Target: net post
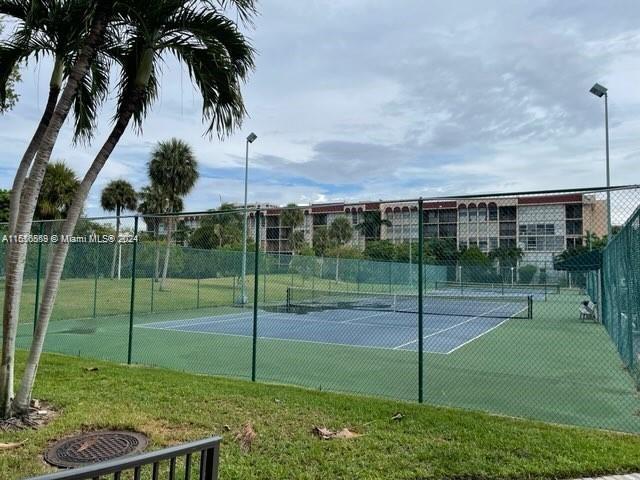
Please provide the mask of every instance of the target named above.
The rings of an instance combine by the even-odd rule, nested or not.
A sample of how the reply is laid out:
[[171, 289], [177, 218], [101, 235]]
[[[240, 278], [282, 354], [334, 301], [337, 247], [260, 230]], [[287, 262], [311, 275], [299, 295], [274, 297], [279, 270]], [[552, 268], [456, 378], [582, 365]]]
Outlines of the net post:
[[154, 287], [155, 279], [154, 275], [152, 275], [151, 280], [151, 289], [150, 308], [152, 314], [154, 310]]
[[254, 383], [256, 380], [256, 373], [257, 341], [258, 300], [259, 294], [259, 265], [260, 251], [259, 247], [260, 231], [260, 226], [261, 222], [260, 215], [260, 209], [258, 208], [255, 213], [255, 242], [254, 265], [254, 288], [253, 311], [253, 321], [252, 344], [252, 365], [251, 378]]
[[42, 244], [42, 237], [44, 233], [44, 222], [41, 221], [39, 228], [38, 249], [36, 271], [35, 299], [33, 328], [34, 332], [36, 328], [38, 313], [40, 284], [41, 268]]
[[424, 271], [423, 267], [424, 255], [424, 240], [423, 204], [422, 197], [418, 202], [418, 234], [419, 238], [418, 253], [418, 262], [419, 266], [418, 273], [418, 356], [418, 399], [419, 403], [423, 403], [424, 399], [423, 368], [424, 368], [423, 347], [424, 340], [423, 329], [424, 325], [423, 320], [423, 302], [424, 298], [423, 293]]
[[135, 296], [135, 285], [136, 275], [137, 257], [138, 231], [138, 222], [139, 218], [136, 214], [134, 218], [134, 232], [133, 251], [132, 260], [131, 283], [130, 301], [129, 322], [128, 354], [127, 359], [128, 364], [132, 364], [133, 331]]

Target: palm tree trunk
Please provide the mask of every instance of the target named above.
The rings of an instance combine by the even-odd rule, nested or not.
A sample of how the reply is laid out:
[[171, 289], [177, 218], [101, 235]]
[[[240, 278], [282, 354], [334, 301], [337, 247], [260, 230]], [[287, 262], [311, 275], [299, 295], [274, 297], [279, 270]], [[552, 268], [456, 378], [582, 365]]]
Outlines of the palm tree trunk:
[[[37, 200], [43, 179], [45, 170], [61, 128], [68, 115], [80, 83], [88, 71], [96, 47], [102, 40], [107, 21], [111, 13], [114, 0], [99, 2], [87, 40], [78, 56], [49, 122], [42, 136], [35, 159], [28, 177], [24, 182], [21, 198], [15, 218], [14, 235], [25, 235], [30, 233]], [[3, 320], [3, 343], [2, 362], [0, 366], [0, 417], [5, 418], [12, 416], [12, 407], [11, 396], [13, 392], [13, 366], [23, 278], [27, 249], [26, 243], [15, 243], [6, 255], [5, 290]]]
[[[31, 346], [18, 392], [12, 406], [13, 410], [18, 413], [26, 412], [30, 404], [31, 396], [49, 322], [53, 308], [69, 246], [68, 242], [60, 242], [55, 247], [49, 270], [44, 285], [42, 299], [39, 309], [37, 322]], [[137, 89], [130, 94], [129, 101], [125, 101], [127, 108], [122, 112], [108, 138], [96, 156], [81, 183], [67, 214], [67, 217], [62, 226], [60, 235], [71, 235], [82, 212], [85, 201], [94, 182], [122, 136], [145, 90]]]
[[112, 260], [111, 275], [111, 279], [113, 280], [115, 275], [116, 261], [119, 249], [119, 244], [120, 222], [120, 205], [116, 205], [116, 240], [114, 244], [114, 248]]
[[[21, 160], [12, 185], [10, 196], [10, 205], [8, 229], [9, 235], [14, 233], [20, 205], [20, 200], [25, 180], [34, 157], [55, 109], [60, 91], [60, 81], [55, 81], [62, 72], [60, 63], [56, 62], [50, 85], [47, 103], [37, 128]], [[12, 353], [15, 349], [15, 336], [10, 325], [3, 321], [2, 370], [0, 374], [0, 391], [3, 391], [3, 385], [8, 391], [3, 397], [3, 404], [0, 408], [0, 412], [10, 407], [10, 400], [13, 396], [14, 362]], [[9, 255], [12, 247], [12, 243], [8, 243], [5, 253], [5, 258], [8, 264]], [[10, 265], [5, 265], [6, 272], [10, 269]], [[2, 317], [8, 319], [9, 315]]]
[[158, 235], [159, 235], [157, 219], [154, 219], [155, 225], [154, 224], [155, 234], [154, 233], [155, 241], [155, 260], [154, 275], [153, 279], [155, 283], [159, 281], [159, 271], [160, 255], [160, 251], [158, 247]]
[[166, 277], [167, 277], [169, 262], [171, 245], [172, 229], [172, 218], [167, 216], [167, 228], [166, 245], [166, 249], [163, 269], [162, 278], [160, 284], [160, 291], [163, 291], [165, 287]]

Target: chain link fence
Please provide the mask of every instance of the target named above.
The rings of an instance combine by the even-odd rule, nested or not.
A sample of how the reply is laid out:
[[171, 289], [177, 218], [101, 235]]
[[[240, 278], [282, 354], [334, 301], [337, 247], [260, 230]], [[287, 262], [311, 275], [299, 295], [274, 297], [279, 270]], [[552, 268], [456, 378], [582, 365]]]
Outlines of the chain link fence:
[[300, 385], [313, 389], [351, 392], [465, 408], [559, 423], [640, 433], [639, 367], [640, 341], [640, 236], [640, 187], [583, 190], [302, 206], [248, 208], [248, 239], [243, 253], [243, 210], [230, 208], [209, 212], [82, 219], [72, 237], [60, 239], [60, 221], [35, 222], [29, 246], [20, 314], [19, 347], [28, 349], [49, 259], [57, 242], [69, 241], [70, 247], [45, 346], [47, 351], [115, 361], [159, 366], [186, 371]]

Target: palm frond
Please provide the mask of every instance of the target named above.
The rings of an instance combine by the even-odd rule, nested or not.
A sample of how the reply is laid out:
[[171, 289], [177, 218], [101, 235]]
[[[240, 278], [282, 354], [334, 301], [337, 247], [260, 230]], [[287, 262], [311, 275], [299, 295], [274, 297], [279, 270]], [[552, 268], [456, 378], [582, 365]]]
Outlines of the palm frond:
[[[82, 80], [75, 98], [73, 107], [74, 119], [74, 143], [89, 143], [91, 140], [96, 127], [97, 117], [99, 107], [107, 97], [109, 84], [109, 76], [110, 60], [104, 54], [99, 53], [91, 64], [89, 72]], [[67, 66], [71, 69], [73, 64]]]

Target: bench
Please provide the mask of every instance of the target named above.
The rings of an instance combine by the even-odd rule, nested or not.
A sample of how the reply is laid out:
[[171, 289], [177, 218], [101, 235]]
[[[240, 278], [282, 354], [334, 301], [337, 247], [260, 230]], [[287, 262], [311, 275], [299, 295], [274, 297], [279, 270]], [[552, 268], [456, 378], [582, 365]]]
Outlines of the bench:
[[192, 478], [200, 480], [216, 480], [218, 476], [219, 453], [221, 438], [216, 436], [206, 439], [166, 448], [152, 452], [123, 457], [79, 468], [61, 471], [30, 478], [26, 480], [91, 480], [109, 476], [115, 480], [120, 479], [126, 471], [133, 471], [133, 478], [138, 480], [143, 477], [157, 479], [163, 462], [167, 463], [168, 471], [167, 480], [177, 480], [176, 473], [176, 466], [178, 457], [184, 457], [185, 471], [191, 473], [192, 467], [197, 465], [198, 474], [194, 477], [184, 476], [185, 479]]

